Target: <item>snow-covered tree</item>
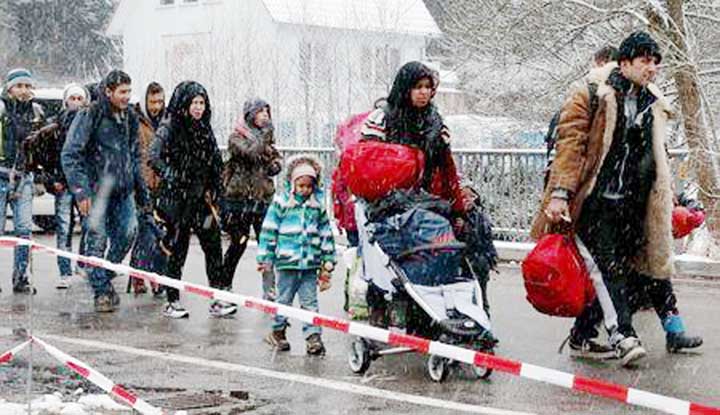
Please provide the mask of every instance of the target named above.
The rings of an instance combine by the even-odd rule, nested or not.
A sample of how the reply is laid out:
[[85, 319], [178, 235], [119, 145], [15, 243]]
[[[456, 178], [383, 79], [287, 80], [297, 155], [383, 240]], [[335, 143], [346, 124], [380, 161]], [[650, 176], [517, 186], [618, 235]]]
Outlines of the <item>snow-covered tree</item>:
[[12, 56], [8, 56], [7, 65], [22, 65], [60, 77], [78, 78], [97, 77], [103, 74], [111, 67], [119, 63], [119, 57], [115, 43], [105, 35], [104, 29], [111, 16], [114, 5], [113, 0], [5, 0], [0, 3], [0, 15], [5, 17], [0, 23], [8, 33], [12, 33], [17, 44], [11, 49], [15, 52]]
[[632, 30], [650, 30], [662, 45], [665, 55], [658, 81], [679, 114], [677, 127], [671, 132], [671, 147], [687, 146], [690, 150], [691, 178], [699, 185], [701, 198], [709, 211], [708, 225], [716, 241], [720, 241], [720, 173], [717, 154], [720, 147], [718, 108], [720, 98], [720, 1], [714, 0], [463, 0], [453, 1], [427, 0], [446, 35], [437, 49], [439, 57], [462, 72], [465, 87], [474, 92], [477, 112], [495, 114], [508, 114], [527, 119], [546, 120], [559, 108], [570, 84], [583, 76], [590, 67], [592, 53], [604, 45], [618, 45]]

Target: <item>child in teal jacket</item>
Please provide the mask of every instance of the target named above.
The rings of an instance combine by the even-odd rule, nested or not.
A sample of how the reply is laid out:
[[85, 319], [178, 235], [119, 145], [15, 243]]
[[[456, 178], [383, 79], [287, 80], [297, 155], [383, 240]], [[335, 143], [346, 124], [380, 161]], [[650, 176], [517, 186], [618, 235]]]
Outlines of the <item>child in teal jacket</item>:
[[[318, 312], [317, 287], [323, 292], [330, 287], [330, 276], [334, 268], [335, 260], [334, 239], [328, 216], [321, 184], [321, 165], [315, 158], [302, 154], [288, 161], [286, 187], [281, 191], [276, 193], [263, 222], [259, 243], [257, 258], [259, 271], [267, 271], [274, 268], [277, 274], [278, 302], [285, 305], [291, 305], [297, 294], [302, 309]], [[282, 352], [291, 349], [285, 334], [287, 324], [287, 317], [277, 315], [274, 320], [271, 332], [265, 340]], [[321, 338], [321, 328], [306, 323], [302, 328], [306, 341], [307, 353], [313, 355], [323, 354], [325, 350]]]

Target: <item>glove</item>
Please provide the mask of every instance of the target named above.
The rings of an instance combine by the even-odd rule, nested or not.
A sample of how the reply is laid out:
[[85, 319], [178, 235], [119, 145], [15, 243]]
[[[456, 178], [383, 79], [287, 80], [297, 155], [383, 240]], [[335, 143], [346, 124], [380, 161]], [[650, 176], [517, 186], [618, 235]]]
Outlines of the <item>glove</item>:
[[318, 284], [320, 292], [322, 292], [326, 291], [331, 288], [331, 275], [329, 271], [322, 270], [319, 275], [318, 278]]

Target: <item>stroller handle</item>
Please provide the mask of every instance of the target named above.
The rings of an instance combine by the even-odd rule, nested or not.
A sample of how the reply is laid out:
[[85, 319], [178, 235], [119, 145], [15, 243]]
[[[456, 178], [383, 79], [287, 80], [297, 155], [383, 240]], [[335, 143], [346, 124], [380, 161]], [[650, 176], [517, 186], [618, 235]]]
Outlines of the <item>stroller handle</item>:
[[466, 248], [466, 244], [461, 242], [448, 242], [450, 243], [432, 244], [424, 244], [407, 250], [403, 252], [396, 256], [395, 260], [400, 260], [412, 255], [422, 252], [430, 251], [445, 250], [462, 250]]

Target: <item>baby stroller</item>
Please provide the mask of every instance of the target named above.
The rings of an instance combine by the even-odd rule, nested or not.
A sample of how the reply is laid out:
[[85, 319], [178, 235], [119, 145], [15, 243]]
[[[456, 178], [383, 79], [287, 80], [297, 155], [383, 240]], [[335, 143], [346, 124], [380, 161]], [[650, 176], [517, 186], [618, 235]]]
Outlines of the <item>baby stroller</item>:
[[[384, 297], [388, 302], [393, 315], [386, 318], [392, 321], [397, 313], [404, 314], [404, 330], [408, 334], [492, 354], [497, 341], [492, 334], [490, 320], [483, 306], [481, 286], [473, 275], [461, 275], [458, 257], [465, 245], [450, 238], [404, 250], [401, 254], [388, 255], [373, 234], [382, 230], [366, 220], [366, 206], [361, 200], [356, 203], [356, 213], [364, 272], [364, 277], [368, 282], [370, 290]], [[394, 347], [366, 338], [358, 337], [353, 340], [349, 354], [349, 365], [354, 374], [366, 373], [373, 361], [385, 356], [416, 351], [408, 347]], [[459, 362], [431, 354], [427, 361], [427, 373], [432, 381], [441, 382], [446, 379], [451, 368], [459, 367]], [[435, 261], [444, 255], [449, 261], [440, 260], [440, 267], [445, 270], [438, 275], [427, 271], [423, 264]], [[493, 369], [471, 366], [472, 372], [477, 378], [486, 379], [491, 375]], [[407, 233], [413, 233], [412, 229], [402, 229]]]

